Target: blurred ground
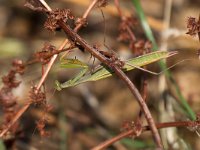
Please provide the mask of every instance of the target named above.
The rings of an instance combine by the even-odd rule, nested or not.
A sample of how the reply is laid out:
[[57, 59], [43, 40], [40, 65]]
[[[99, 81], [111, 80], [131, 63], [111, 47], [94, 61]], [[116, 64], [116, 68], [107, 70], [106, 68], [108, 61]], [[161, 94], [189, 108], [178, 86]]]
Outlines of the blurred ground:
[[[48, 114], [49, 122], [46, 129], [51, 132], [51, 136], [47, 138], [41, 138], [37, 131], [34, 123], [43, 115], [43, 110], [33, 106], [24, 114], [21, 122], [23, 134], [11, 149], [17, 149], [24, 150], [28, 149], [71, 150], [83, 150], [88, 149], [119, 133], [123, 121], [128, 120], [134, 120], [137, 116], [140, 109], [136, 101], [124, 84], [115, 77], [91, 83], [87, 83], [57, 92], [53, 89], [55, 80], [64, 81], [68, 80], [77, 72], [72, 69], [68, 70], [59, 68], [59, 62], [58, 60], [48, 77], [46, 84], [48, 101], [54, 108], [52, 112]], [[155, 35], [160, 48], [167, 44], [167, 51], [177, 50], [179, 54], [167, 60], [168, 66], [172, 65], [181, 60], [186, 59], [193, 59], [179, 64], [171, 70], [183, 94], [195, 112], [199, 112], [200, 100], [200, 75], [200, 63], [196, 54], [197, 50], [200, 46], [199, 42], [197, 37], [191, 37], [185, 34], [187, 32], [186, 27], [187, 18], [191, 16], [198, 18], [200, 2], [197, 0], [176, 0], [172, 2], [170, 26], [166, 32], [163, 27], [164, 19], [165, 0], [141, 0], [142, 5]], [[0, 76], [4, 75], [9, 70], [11, 61], [15, 58], [23, 59], [24, 61], [31, 60], [33, 53], [40, 50], [46, 41], [50, 42], [58, 48], [66, 36], [61, 32], [54, 35], [43, 28], [45, 17], [43, 14], [31, 11], [24, 7], [24, 1], [12, 0], [0, 0]], [[117, 41], [118, 32], [119, 18], [113, 2], [109, 2], [109, 5], [103, 9], [106, 20], [106, 44], [120, 54], [121, 57], [134, 57], [128, 49], [128, 45]], [[89, 24], [79, 32], [89, 43], [93, 44], [97, 43], [104, 49], [103, 45], [104, 33], [104, 22], [100, 10], [96, 8], [90, 14], [88, 20]], [[29, 67], [22, 79], [22, 84], [15, 92], [18, 97], [21, 107], [26, 100], [30, 86], [37, 83], [41, 76], [41, 70], [40, 63]], [[161, 112], [159, 87], [161, 88], [159, 77], [147, 74], [148, 82], [148, 104], [156, 120], [160, 121]], [[130, 144], [130, 141], [120, 142], [109, 148], [111, 150], [146, 149], [141, 147], [148, 147], [152, 146], [151, 134], [147, 132]], [[75, 16], [81, 16], [86, 9], [90, 1], [70, 0], [56, 0], [48, 2], [51, 7], [70, 8]], [[176, 131], [177, 141], [181, 141], [183, 145], [187, 145], [192, 149], [200, 149], [200, 141], [196, 133], [182, 128]], [[125, 14], [132, 14], [136, 16], [131, 1], [124, 1], [120, 2]], [[128, 73], [129, 77], [139, 86], [143, 72], [139, 71], [133, 71]], [[176, 101], [173, 104], [173, 120], [188, 120], [175, 107], [179, 107]], [[77, 51], [71, 55], [72, 58], [75, 54], [80, 59], [89, 61], [90, 55]], [[137, 32], [139, 38], [146, 39], [140, 26]], [[150, 65], [149, 69], [159, 72], [158, 66], [156, 65]], [[168, 91], [174, 93], [173, 88]]]

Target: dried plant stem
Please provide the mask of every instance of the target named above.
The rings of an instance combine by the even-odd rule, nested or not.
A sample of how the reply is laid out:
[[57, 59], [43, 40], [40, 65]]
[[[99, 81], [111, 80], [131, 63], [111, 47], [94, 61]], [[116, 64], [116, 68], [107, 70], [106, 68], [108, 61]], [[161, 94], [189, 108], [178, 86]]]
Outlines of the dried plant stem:
[[[105, 141], [102, 143], [91, 149], [92, 150], [100, 150], [104, 149], [109, 146], [118, 141], [124, 138], [129, 137], [134, 138], [135, 136], [135, 131], [136, 133], [135, 129], [131, 129], [129, 130], [124, 132], [106, 141]], [[157, 129], [167, 128], [174, 127], [195, 127], [200, 125], [200, 122], [198, 121], [184, 121], [180, 122], [169, 122], [156, 124]], [[142, 132], [150, 130], [150, 127], [148, 126], [143, 126], [142, 128]]]
[[[0, 137], [3, 137], [4, 135], [15, 123], [23, 114], [29, 107], [32, 104], [29, 102], [23, 106], [17, 113], [13, 118], [13, 120], [7, 125], [7, 129], [6, 127], [0, 134]], [[58, 55], [59, 54], [55, 54], [51, 59], [47, 66], [47, 67], [38, 84], [36, 88], [36, 90], [39, 90], [44, 82], [50, 70]], [[88, 16], [90, 12], [95, 5], [98, 1], [99, 0], [93, 0], [93, 1], [89, 6], [83, 15], [83, 17], [85, 20]], [[44, 0], [39, 0], [43, 5], [46, 8], [50, 11], [52, 10]], [[68, 42], [68, 39], [64, 40], [64, 41], [59, 48], [59, 50], [62, 50]], [[76, 32], [81, 28], [83, 24], [79, 24], [75, 27], [74, 31]]]
[[38, 0], [48, 11], [52, 11], [52, 10], [49, 6], [45, 1], [46, 0]]
[[155, 125], [155, 123], [149, 110], [145, 102], [139, 92], [135, 86], [126, 75], [117, 65], [113, 65], [113, 63], [111, 62], [103, 55], [98, 51], [91, 46], [75, 32], [67, 25], [61, 20], [59, 20], [58, 23], [59, 25], [69, 37], [72, 40], [79, 43], [81, 46], [85, 48], [85, 50], [86, 50], [103, 63], [105, 64], [114, 71], [119, 78], [122, 79], [129, 88], [132, 93], [136, 98], [143, 112], [150, 127], [157, 146], [160, 150], [161, 149], [163, 148], [159, 133]]

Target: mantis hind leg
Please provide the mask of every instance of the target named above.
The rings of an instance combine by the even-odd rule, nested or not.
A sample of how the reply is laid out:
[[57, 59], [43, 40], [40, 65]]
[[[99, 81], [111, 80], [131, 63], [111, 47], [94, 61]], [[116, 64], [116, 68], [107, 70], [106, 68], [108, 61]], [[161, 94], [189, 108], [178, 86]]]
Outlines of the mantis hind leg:
[[185, 59], [183, 60], [182, 60], [165, 69], [163, 71], [156, 73], [158, 72], [155, 72], [148, 70], [136, 65], [131, 64], [126, 62], [126, 65], [128, 65], [138, 69], [149, 73], [155, 75], [159, 75], [172, 68], [176, 66], [176, 65], [185, 61], [191, 60], [193, 59]]
[[136, 68], [145, 72], [147, 72], [154, 75], [159, 75], [163, 73], [165, 71], [162, 71], [158, 73], [145, 69], [139, 66], [128, 63], [125, 64], [128, 65], [132, 67]]

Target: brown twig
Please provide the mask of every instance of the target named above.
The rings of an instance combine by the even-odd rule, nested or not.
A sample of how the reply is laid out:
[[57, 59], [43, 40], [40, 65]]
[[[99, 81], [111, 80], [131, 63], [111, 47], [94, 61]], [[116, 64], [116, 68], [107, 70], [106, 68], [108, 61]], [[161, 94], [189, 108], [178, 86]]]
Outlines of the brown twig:
[[[7, 125], [7, 128], [3, 130], [0, 134], [0, 137], [3, 137], [5, 134], [14, 124], [23, 114], [30, 106], [32, 103], [29, 102], [23, 106], [17, 113], [13, 118], [11, 122]], [[36, 88], [38, 90], [39, 90], [46, 78], [50, 70], [58, 55], [59, 54], [55, 54], [51, 59], [47, 66], [47, 68], [41, 78]], [[98, 1], [99, 0], [93, 0], [93, 1], [89, 6], [83, 15], [83, 19], [84, 18], [86, 19], [89, 14], [89, 13]], [[51, 8], [46, 4], [44, 0], [39, 0], [47, 10], [51, 11]], [[59, 48], [59, 50], [62, 50], [68, 42], [68, 39], [64, 40], [64, 41]], [[75, 27], [74, 31], [77, 32], [82, 26], [82, 24], [79, 24]]]
[[[69, 51], [73, 49], [74, 48], [76, 47], [74, 46], [70, 46], [70, 47], [60, 50], [53, 51], [52, 53], [48, 54], [43, 57], [42, 58], [42, 59], [47, 60], [47, 59], [51, 59], [52, 56], [56, 54], [60, 54], [60, 53]], [[42, 62], [41, 61], [39, 58], [35, 58], [35, 59], [29, 61], [25, 63], [25, 67], [27, 65], [31, 65], [38, 62]], [[44, 74], [44, 71], [43, 72]]]
[[[135, 132], [137, 132], [133, 129], [131, 129], [129, 130], [124, 132], [104, 142], [91, 149], [92, 150], [100, 150], [104, 149], [109, 146], [118, 141], [126, 137], [130, 137], [130, 135], [133, 139], [135, 136]], [[160, 123], [156, 124], [157, 129], [167, 128], [174, 127], [195, 127], [200, 126], [200, 122], [198, 121], [181, 121], [179, 122], [172, 122]], [[148, 126], [143, 126], [142, 129], [142, 134], [145, 130], [146, 131], [150, 130], [150, 127]]]

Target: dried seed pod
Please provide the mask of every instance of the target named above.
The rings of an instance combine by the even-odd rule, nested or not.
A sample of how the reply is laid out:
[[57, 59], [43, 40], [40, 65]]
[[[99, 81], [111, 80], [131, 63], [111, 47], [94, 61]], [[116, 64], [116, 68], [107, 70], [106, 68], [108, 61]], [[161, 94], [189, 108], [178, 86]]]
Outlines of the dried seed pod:
[[45, 23], [44, 22], [44, 27], [48, 30], [52, 32], [57, 31], [61, 29], [58, 24], [58, 22], [57, 24], [58, 20], [61, 20], [66, 23], [69, 20], [67, 19], [74, 20], [74, 16], [72, 15], [71, 10], [67, 9], [61, 9], [55, 8], [57, 9], [50, 11], [52, 12], [47, 13], [49, 14], [47, 19]]
[[42, 105], [46, 104], [46, 97], [45, 93], [40, 90], [37, 90], [35, 86], [31, 87], [31, 89], [29, 93], [29, 98], [31, 102], [38, 105]]
[[44, 116], [43, 118], [36, 122], [36, 126], [39, 132], [41, 137], [49, 137], [50, 136], [50, 132], [46, 131], [45, 132], [45, 127], [48, 122], [48, 121]]
[[43, 49], [42, 47], [42, 51], [37, 52], [34, 54], [34, 58], [35, 57], [37, 61], [42, 62], [40, 63], [45, 64], [49, 62], [52, 56], [56, 53], [57, 53], [56, 47], [48, 43], [45, 43]]
[[187, 21], [187, 25], [188, 31], [186, 34], [188, 34], [192, 36], [196, 36], [195, 35], [200, 33], [200, 18], [198, 21], [197, 19], [193, 17], [189, 17]]
[[60, 9], [56, 8], [56, 9], [50, 12], [49, 17], [49, 18], [57, 20], [64, 20], [62, 21], [67, 22], [68, 19], [74, 19], [74, 16], [72, 14], [70, 9]]
[[59, 29], [59, 25], [57, 24], [57, 20], [49, 18], [48, 17], [44, 24], [45, 29], [46, 29], [52, 32], [57, 31], [55, 30]]

